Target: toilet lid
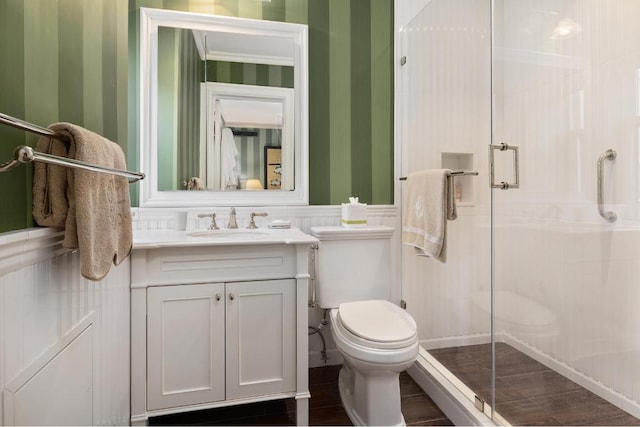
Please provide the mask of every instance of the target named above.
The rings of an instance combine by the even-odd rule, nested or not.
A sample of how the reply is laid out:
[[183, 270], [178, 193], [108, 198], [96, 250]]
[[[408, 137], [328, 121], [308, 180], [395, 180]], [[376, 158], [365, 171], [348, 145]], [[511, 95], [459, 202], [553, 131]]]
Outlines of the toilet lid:
[[407, 312], [395, 305], [385, 300], [369, 300], [344, 303], [339, 305], [339, 315], [344, 327], [352, 333], [366, 340], [380, 342], [393, 342], [407, 340], [413, 337], [416, 333], [416, 325], [414, 320]]

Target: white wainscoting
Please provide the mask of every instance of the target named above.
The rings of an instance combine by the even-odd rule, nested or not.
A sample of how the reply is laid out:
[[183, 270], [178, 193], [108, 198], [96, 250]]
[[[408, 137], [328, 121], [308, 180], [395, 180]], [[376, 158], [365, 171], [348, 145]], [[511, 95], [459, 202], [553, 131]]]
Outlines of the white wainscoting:
[[0, 385], [2, 385], [3, 403], [0, 407], [0, 419], [3, 425], [30, 424], [64, 425], [79, 424], [106, 425], [124, 425], [129, 423], [129, 302], [130, 264], [128, 259], [113, 269], [105, 279], [95, 282], [82, 278], [79, 272], [79, 254], [62, 248], [63, 232], [42, 227], [0, 234]]

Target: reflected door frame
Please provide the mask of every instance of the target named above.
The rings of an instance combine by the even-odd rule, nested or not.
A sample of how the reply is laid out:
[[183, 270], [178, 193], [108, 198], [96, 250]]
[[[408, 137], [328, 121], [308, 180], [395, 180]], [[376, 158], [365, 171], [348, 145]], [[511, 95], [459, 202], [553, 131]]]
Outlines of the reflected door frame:
[[[220, 146], [221, 130], [223, 121], [217, 107], [219, 100], [224, 98], [272, 101], [282, 102], [283, 106], [282, 130], [281, 141], [283, 170], [281, 189], [293, 189], [295, 185], [294, 177], [295, 169], [294, 113], [294, 90], [289, 88], [235, 84], [211, 82], [201, 83], [201, 117], [200, 170], [205, 172], [205, 182], [206, 188], [220, 189], [220, 168], [212, 168], [206, 163], [210, 161], [215, 165], [220, 163]], [[213, 111], [213, 120], [208, 120], [212, 115]]]

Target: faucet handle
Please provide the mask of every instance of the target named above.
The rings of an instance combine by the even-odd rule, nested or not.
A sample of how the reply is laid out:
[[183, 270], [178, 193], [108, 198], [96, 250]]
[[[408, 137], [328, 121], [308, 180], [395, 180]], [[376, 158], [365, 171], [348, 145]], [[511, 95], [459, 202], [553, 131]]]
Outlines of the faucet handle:
[[212, 217], [211, 218], [211, 222], [208, 228], [210, 230], [215, 230], [219, 229], [216, 222], [216, 213], [214, 212], [215, 213], [205, 214], [198, 214], [198, 218]]
[[264, 212], [259, 213], [253, 212], [251, 212], [250, 215], [250, 222], [247, 228], [250, 229], [256, 229], [258, 228], [256, 224], [255, 223], [255, 219], [254, 221], [255, 216], [259, 216], [264, 217], [268, 216], [268, 213]]

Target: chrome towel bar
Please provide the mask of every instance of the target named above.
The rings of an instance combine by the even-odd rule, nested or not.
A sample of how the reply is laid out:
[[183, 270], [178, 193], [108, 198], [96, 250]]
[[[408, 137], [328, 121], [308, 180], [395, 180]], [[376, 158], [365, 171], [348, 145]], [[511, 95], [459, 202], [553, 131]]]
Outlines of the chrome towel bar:
[[130, 178], [130, 184], [145, 178], [144, 173], [126, 171], [87, 163], [72, 159], [34, 151], [31, 147], [25, 146], [18, 146], [14, 152], [14, 159], [0, 165], [0, 172], [4, 172], [12, 169], [20, 164], [35, 161], [97, 172], [110, 174]]
[[[10, 170], [23, 163], [29, 163], [34, 161], [53, 164], [68, 167], [115, 175], [130, 178], [130, 183], [136, 182], [145, 178], [145, 174], [140, 172], [133, 172], [96, 165], [72, 159], [34, 151], [31, 147], [25, 146], [18, 146], [14, 152], [14, 159], [0, 165], [0, 172], [4, 172]], [[0, 123], [5, 124], [26, 131], [44, 136], [48, 136], [60, 140], [67, 141], [66, 137], [46, 128], [41, 127], [13, 117], [0, 113]]]
[[[449, 174], [452, 176], [465, 176], [469, 175], [478, 176], [480, 172], [476, 171], [453, 171]], [[399, 180], [403, 180], [401, 181], [407, 180], [407, 177], [400, 177]]]
[[50, 136], [60, 140], [66, 141], [68, 139], [63, 135], [57, 134], [57, 133], [47, 128], [41, 127], [14, 117], [1, 113], [0, 114], [0, 122], [9, 126], [44, 136]]

